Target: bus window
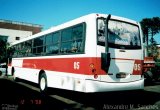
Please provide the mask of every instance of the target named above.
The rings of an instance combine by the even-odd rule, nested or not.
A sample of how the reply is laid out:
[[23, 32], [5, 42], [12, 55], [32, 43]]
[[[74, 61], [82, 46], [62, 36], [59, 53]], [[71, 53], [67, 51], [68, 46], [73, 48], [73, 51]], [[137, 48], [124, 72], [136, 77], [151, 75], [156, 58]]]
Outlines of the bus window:
[[[108, 39], [109, 46], [113, 48], [117, 48], [122, 49], [120, 48], [127, 49], [139, 49], [141, 48], [140, 39], [139, 30], [138, 26], [128, 23], [122, 21], [110, 20], [109, 19], [108, 29], [109, 27], [108, 32], [109, 32], [108, 35], [109, 36]], [[97, 32], [98, 40], [98, 45], [100, 45], [104, 46], [105, 44], [105, 24], [103, 20], [102, 19], [98, 19], [98, 28]]]
[[58, 44], [54, 44], [52, 45], [46, 46], [46, 54], [58, 54], [59, 50], [59, 45]]
[[10, 55], [13, 57], [17, 57], [18, 53], [17, 49], [17, 45], [14, 46], [10, 48], [11, 52]]
[[83, 35], [83, 24], [79, 24], [81, 25], [75, 26], [72, 30], [72, 36], [74, 40], [74, 38], [77, 39], [82, 39]]
[[43, 55], [44, 53], [45, 37], [43, 36], [38, 38], [37, 38], [33, 40], [33, 49], [32, 53], [35, 55]]
[[26, 41], [25, 44], [24, 48], [25, 47], [24, 49], [25, 53], [25, 56], [30, 56], [31, 54], [32, 42], [32, 40], [28, 41]]
[[139, 49], [141, 48], [139, 30], [138, 26], [123, 22], [119, 21], [111, 20], [109, 22], [109, 43], [111, 47], [116, 48], [120, 48], [122, 47], [128, 49]]
[[61, 53], [71, 53], [71, 42], [65, 42], [61, 44]]
[[60, 39], [60, 34], [61, 33], [57, 32], [52, 34], [54, 35], [52, 36], [53, 38], [53, 44], [59, 43]]
[[[82, 43], [84, 38], [84, 30], [83, 32], [84, 28], [84, 25], [82, 24], [78, 25], [77, 25], [71, 28], [64, 30], [64, 32], [62, 32], [62, 37], [61, 52], [64, 53], [72, 53], [83, 52], [83, 47]], [[67, 37], [68, 35], [68, 39]]]
[[82, 52], [83, 50], [82, 40], [83, 38], [83, 24], [82, 24], [75, 26], [72, 31], [72, 39], [73, 37], [72, 41], [73, 39], [72, 45], [72, 49], [71, 47], [72, 52]]
[[41, 37], [39, 38], [34, 39], [33, 43], [34, 41], [33, 46], [35, 47], [44, 45], [45, 40], [44, 37]]
[[58, 54], [59, 52], [59, 39], [60, 35], [59, 32], [55, 32], [57, 33], [53, 33], [46, 37], [46, 51], [45, 49], [46, 54]]
[[37, 52], [36, 53], [36, 48], [32, 48], [32, 52], [34, 56]]
[[62, 42], [68, 41], [71, 40], [72, 35], [71, 37], [72, 33], [72, 32], [71, 28], [69, 28], [62, 31]]
[[46, 34], [46, 45], [48, 45], [52, 44], [52, 34], [48, 34], [47, 36]]
[[104, 47], [105, 43], [105, 24], [103, 19], [98, 19], [97, 21], [98, 27], [97, 31], [98, 41], [98, 45], [103, 45]]
[[39, 47], [37, 47], [37, 54], [42, 54], [43, 52], [43, 46]]
[[71, 45], [71, 51], [74, 52], [83, 52], [83, 50], [82, 39], [78, 40], [74, 40]]

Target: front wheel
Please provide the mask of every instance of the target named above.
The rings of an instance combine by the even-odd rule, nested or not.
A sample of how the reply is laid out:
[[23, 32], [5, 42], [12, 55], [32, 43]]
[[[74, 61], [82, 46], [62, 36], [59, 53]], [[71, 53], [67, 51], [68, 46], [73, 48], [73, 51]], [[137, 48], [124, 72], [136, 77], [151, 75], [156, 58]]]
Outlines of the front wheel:
[[15, 74], [15, 69], [16, 68], [12, 67], [11, 72], [12, 78], [13, 76], [13, 81], [17, 82], [18, 80], [18, 79]]
[[39, 82], [40, 92], [45, 93], [47, 92], [47, 78], [45, 73], [41, 74], [40, 77]]
[[0, 76], [2, 76], [2, 71], [0, 71]]

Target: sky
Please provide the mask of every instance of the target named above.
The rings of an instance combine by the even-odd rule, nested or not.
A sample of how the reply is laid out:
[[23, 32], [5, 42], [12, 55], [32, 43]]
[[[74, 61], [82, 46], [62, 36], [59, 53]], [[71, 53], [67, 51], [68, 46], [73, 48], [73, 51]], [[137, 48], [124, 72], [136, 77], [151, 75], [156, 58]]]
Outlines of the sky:
[[[0, 19], [10, 20], [24, 22], [36, 24], [39, 24], [43, 26], [43, 30], [45, 30], [49, 28], [63, 23], [68, 21], [82, 16], [87, 14], [94, 13], [101, 13], [114, 15], [124, 17], [135, 20], [139, 22], [140, 21], [144, 18], [160, 17], [160, 0], [0, 0]], [[156, 41], [160, 44], [160, 34], [159, 34], [154, 37]]]

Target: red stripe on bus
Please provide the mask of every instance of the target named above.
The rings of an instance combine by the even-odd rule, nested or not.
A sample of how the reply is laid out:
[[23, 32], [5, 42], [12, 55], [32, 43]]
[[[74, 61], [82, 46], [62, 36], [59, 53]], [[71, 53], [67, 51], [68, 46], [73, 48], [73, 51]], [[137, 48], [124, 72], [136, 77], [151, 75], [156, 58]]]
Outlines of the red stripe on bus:
[[[84, 57], [82, 58], [55, 58], [33, 59], [23, 59], [23, 63], [22, 67], [25, 68], [37, 69], [44, 70], [54, 71], [63, 72], [79, 74], [94, 75], [94, 74], [101, 75], [106, 75], [107, 73], [105, 71], [101, 69], [101, 58], [99, 57]], [[134, 60], [134, 64], [133, 71], [130, 73], [133, 73], [133, 75], [138, 75], [142, 74], [142, 68], [143, 60], [139, 60], [131, 59], [129, 60]], [[94, 71], [90, 66], [90, 64], [94, 64]], [[124, 60], [128, 60], [129, 59], [117, 58], [116, 59]]]
[[[93, 74], [92, 67], [91, 69], [90, 64], [94, 64], [95, 68], [95, 69], [100, 68], [101, 68], [100, 65], [101, 67], [100, 60], [102, 59], [98, 58], [92, 57], [90, 58], [57, 58], [35, 59], [24, 59], [23, 62], [23, 68], [29, 68], [38, 69], [54, 71], [65, 72], [71, 73], [84, 74], [90, 75]], [[96, 74], [105, 74], [105, 72], [103, 71], [100, 72], [96, 71], [95, 70]]]

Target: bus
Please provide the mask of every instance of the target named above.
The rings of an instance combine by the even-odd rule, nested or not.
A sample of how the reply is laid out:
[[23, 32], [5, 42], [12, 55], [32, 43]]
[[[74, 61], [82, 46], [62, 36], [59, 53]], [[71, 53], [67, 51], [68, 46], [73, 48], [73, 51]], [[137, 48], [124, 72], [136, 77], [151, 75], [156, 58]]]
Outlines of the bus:
[[144, 89], [144, 79], [142, 71], [143, 67], [143, 53], [142, 36], [142, 32], [141, 27], [139, 23], [133, 20], [108, 14], [91, 13], [93, 14], [86, 15], [49, 29], [34, 35], [30, 36], [19, 41], [13, 43], [10, 47], [14, 50], [12, 53], [12, 57], [8, 65], [8, 74], [13, 75], [14, 79], [18, 78], [21, 79], [33, 82], [38, 84], [41, 92], [46, 92], [48, 87], [88, 93], [93, 92], [119, 91], [128, 90], [140, 90]]

